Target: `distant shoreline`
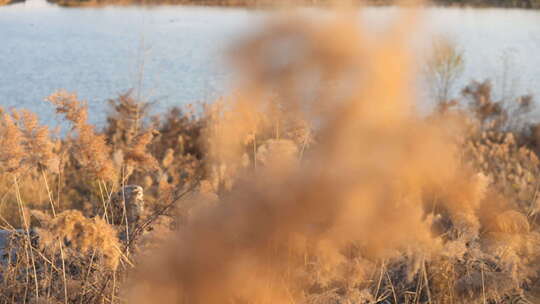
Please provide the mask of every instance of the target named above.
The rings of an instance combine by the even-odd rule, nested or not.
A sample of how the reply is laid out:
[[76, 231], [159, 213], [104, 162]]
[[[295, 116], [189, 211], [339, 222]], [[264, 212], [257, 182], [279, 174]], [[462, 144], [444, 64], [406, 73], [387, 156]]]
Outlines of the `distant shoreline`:
[[0, 0], [0, 6], [8, 5], [22, 2], [26, 1], [24, 0]]
[[[205, 6], [224, 7], [267, 8], [278, 7], [282, 4], [287, 3], [298, 4], [312, 6], [322, 6], [326, 5], [331, 1], [325, 0], [307, 0], [285, 1], [259, 0], [46, 0], [49, 2], [65, 7], [95, 7], [115, 5], [120, 6], [138, 5], [149, 6], [174, 5], [184, 5]], [[457, 7], [488, 8], [509, 8], [540, 9], [540, 0], [436, 0], [426, 4], [426, 6]], [[381, 6], [392, 5], [397, 2], [389, 0], [372, 0], [363, 3], [373, 6]], [[0, 6], [23, 2], [25, 0], [0, 0]]]

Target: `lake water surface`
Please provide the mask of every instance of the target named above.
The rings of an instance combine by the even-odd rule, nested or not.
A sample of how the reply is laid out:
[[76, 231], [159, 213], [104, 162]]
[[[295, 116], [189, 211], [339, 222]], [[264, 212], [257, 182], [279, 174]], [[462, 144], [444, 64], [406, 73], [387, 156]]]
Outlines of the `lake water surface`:
[[[46, 123], [54, 123], [53, 110], [42, 100], [57, 89], [63, 88], [77, 92], [79, 96], [89, 101], [91, 122], [98, 123], [103, 121], [106, 111], [106, 100], [130, 88], [143, 88], [135, 93], [157, 102], [156, 110], [194, 101], [211, 101], [224, 93], [232, 76], [223, 59], [223, 55], [228, 46], [245, 33], [259, 26], [269, 14], [245, 9], [188, 7], [172, 7], [168, 6], [153, 8], [130, 7], [86, 8], [64, 8], [48, 4], [42, 0], [31, 0], [27, 2], [0, 8], [0, 107], [25, 107], [39, 113]], [[407, 34], [421, 38], [442, 35], [453, 40], [464, 51], [466, 66], [456, 89], [473, 79], [491, 78], [495, 83], [495, 95], [513, 95], [532, 93], [540, 98], [540, 11], [512, 9], [484, 9], [428, 8], [422, 16], [422, 32]], [[368, 23], [379, 25], [390, 21], [400, 9], [391, 7], [367, 8], [363, 13]]]

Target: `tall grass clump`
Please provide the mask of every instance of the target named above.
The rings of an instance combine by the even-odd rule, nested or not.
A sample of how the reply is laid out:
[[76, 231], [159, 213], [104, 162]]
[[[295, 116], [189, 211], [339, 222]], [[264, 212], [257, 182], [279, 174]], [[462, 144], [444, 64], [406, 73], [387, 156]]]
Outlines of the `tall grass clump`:
[[[120, 287], [140, 254], [159, 241], [175, 224], [176, 205], [179, 199], [198, 184], [201, 155], [197, 144], [203, 118], [188, 114], [190, 110], [175, 109], [165, 117], [150, 117], [143, 112], [144, 103], [135, 100], [127, 93], [112, 100], [108, 126], [102, 131], [87, 122], [88, 114], [86, 102], [79, 99], [76, 94], [61, 90], [46, 99], [67, 122], [68, 128], [64, 136], [60, 131], [50, 132], [47, 126], [40, 125], [37, 116], [28, 110], [1, 110], [0, 127], [0, 229], [0, 303], [95, 303], [120, 301]], [[137, 119], [133, 119], [133, 107], [140, 107]], [[179, 144], [183, 137], [190, 142]]]

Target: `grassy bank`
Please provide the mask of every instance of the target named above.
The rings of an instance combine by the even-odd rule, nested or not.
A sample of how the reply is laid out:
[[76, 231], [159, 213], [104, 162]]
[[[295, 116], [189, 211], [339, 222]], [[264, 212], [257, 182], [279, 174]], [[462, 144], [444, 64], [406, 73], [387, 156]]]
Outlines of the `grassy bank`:
[[[357, 17], [338, 15], [317, 21], [302, 16], [276, 21], [236, 46], [231, 62], [240, 76], [236, 93], [207, 105], [176, 108], [157, 116], [148, 115], [150, 105], [127, 93], [111, 99], [107, 123], [99, 128], [88, 123], [88, 106], [73, 93], [58, 90], [45, 100], [69, 126], [65, 136], [40, 123], [37, 115], [28, 110], [3, 109], [0, 118], [0, 227], [11, 232], [3, 249], [0, 270], [0, 303], [254, 303], [263, 304], [286, 303], [326, 304], [335, 303], [501, 303], [538, 302], [540, 291], [540, 198], [540, 126], [523, 118], [533, 110], [532, 96], [520, 96], [497, 101], [490, 81], [470, 83], [455, 100], [448, 98], [449, 76], [436, 78], [437, 106], [428, 116], [414, 112], [416, 99], [410, 86], [417, 73], [409, 55], [404, 29], [414, 30], [407, 15], [374, 40], [359, 29]], [[461, 64], [460, 55], [445, 45], [430, 63], [432, 75], [451, 75]]]
[[13, 4], [17, 3], [24, 2], [24, 0], [0, 0], [0, 6]]
[[[278, 7], [286, 3], [290, 5], [295, 3], [295, 1], [287, 1], [280, 4], [280, 1], [260, 0], [49, 0], [49, 2], [68, 7], [102, 6], [113, 5], [143, 5], [147, 6], [168, 5], [179, 5], [202, 6], [236, 7], [259, 8], [267, 8]], [[325, 5], [324, 1], [318, 0], [308, 0], [306, 1], [298, 1], [297, 4], [310, 5]]]
[[[233, 7], [244, 7], [269, 8], [282, 6], [285, 2], [265, 0], [48, 0], [49, 2], [68, 7], [83, 7], [87, 6], [91, 7], [113, 5], [146, 5], [150, 6], [161, 5], [189, 5], [210, 6]], [[437, 0], [429, 3], [429, 5], [456, 7], [482, 7], [519, 8], [537, 9], [540, 8], [540, 0]], [[317, 5], [327, 5], [332, 1], [320, 0], [301, 0], [299, 1], [286, 1], [286, 5]], [[374, 6], [383, 5], [394, 5], [396, 2], [389, 0], [371, 0], [363, 3]]]

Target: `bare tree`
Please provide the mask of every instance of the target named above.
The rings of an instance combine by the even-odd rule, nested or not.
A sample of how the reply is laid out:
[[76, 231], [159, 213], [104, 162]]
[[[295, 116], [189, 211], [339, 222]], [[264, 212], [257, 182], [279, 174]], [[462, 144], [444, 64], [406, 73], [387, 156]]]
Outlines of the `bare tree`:
[[428, 57], [426, 67], [426, 75], [430, 89], [438, 104], [443, 104], [449, 101], [451, 91], [456, 81], [461, 75], [464, 69], [464, 59], [463, 52], [457, 48], [455, 44], [452, 40], [441, 38], [434, 40], [433, 45], [432, 54]]

